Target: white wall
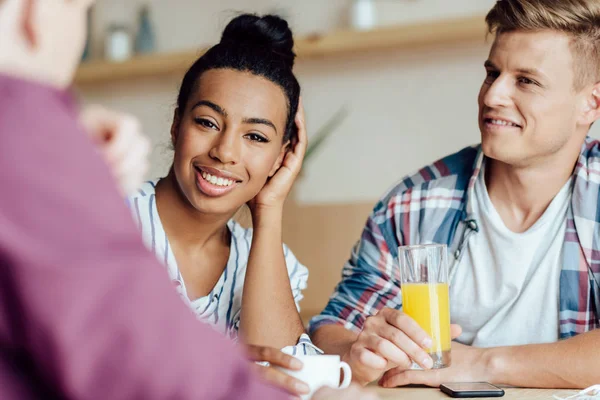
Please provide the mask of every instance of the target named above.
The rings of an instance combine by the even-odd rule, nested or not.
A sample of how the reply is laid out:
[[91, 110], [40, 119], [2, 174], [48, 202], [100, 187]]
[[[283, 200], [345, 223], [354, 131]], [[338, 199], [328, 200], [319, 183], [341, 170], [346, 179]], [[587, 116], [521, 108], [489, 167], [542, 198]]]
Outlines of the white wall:
[[[484, 74], [483, 63], [489, 49], [482, 38], [481, 42], [407, 52], [403, 51], [370, 52], [360, 55], [327, 58], [322, 60], [302, 60], [297, 63], [296, 71], [302, 86], [309, 127], [316, 131], [342, 104], [349, 108], [351, 114], [305, 169], [296, 194], [298, 200], [305, 203], [373, 201], [402, 176], [444, 155], [478, 141], [476, 96]], [[344, 27], [349, 2], [344, 0], [246, 0], [152, 0], [151, 5], [160, 51], [200, 48], [216, 42], [223, 28], [236, 11], [249, 11], [261, 13], [277, 10], [289, 18], [294, 32], [299, 35]], [[171, 118], [181, 76], [164, 77], [80, 88], [80, 93], [87, 102], [98, 102], [133, 113], [142, 120], [155, 145], [151, 176], [163, 175], [169, 165], [170, 155], [167, 149]], [[379, 4], [381, 24], [387, 24], [462, 15], [483, 14], [495, 0], [382, 0]], [[108, 21], [134, 24], [137, 1], [100, 0], [95, 13], [94, 30], [99, 38]], [[596, 125], [593, 136], [599, 137], [600, 129]], [[95, 42], [96, 53], [100, 46]]]

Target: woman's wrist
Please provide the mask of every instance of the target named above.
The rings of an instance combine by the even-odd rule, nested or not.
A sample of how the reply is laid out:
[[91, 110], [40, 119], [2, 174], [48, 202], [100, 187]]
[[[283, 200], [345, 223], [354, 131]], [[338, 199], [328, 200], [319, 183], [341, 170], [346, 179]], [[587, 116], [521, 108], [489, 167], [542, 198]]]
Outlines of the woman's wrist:
[[270, 207], [260, 206], [252, 210], [252, 215], [253, 229], [256, 230], [264, 228], [273, 229], [281, 229], [283, 218], [283, 207]]

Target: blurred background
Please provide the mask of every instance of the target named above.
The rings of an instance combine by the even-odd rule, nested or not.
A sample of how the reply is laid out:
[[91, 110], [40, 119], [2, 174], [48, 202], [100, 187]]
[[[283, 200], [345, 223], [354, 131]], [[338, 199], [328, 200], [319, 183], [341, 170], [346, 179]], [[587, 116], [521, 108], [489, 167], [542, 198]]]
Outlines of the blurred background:
[[[486, 38], [484, 16], [495, 0], [162, 0], [99, 0], [90, 13], [89, 43], [76, 82], [76, 93], [87, 103], [98, 103], [133, 114], [140, 118], [153, 144], [151, 177], [164, 177], [170, 165], [169, 132], [179, 85], [186, 70], [203, 50], [218, 42], [221, 32], [229, 20], [241, 12], [276, 13], [287, 19], [295, 35], [298, 57], [294, 71], [301, 83], [309, 130], [309, 139], [326, 133], [327, 137], [311, 154], [286, 206], [284, 240], [311, 272], [302, 314], [305, 319], [321, 311], [340, 276], [340, 271], [361, 231], [366, 218], [379, 197], [405, 175], [443, 156], [480, 141], [477, 120], [477, 93], [486, 73], [483, 67], [491, 43]], [[600, 128], [596, 126], [591, 135], [600, 138]]]

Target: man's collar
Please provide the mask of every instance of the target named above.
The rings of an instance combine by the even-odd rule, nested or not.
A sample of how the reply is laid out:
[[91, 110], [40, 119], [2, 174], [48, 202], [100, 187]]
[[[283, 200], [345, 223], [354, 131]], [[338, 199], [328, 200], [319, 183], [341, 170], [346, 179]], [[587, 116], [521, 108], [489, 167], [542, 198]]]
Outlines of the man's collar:
[[[573, 191], [570, 208], [568, 214], [569, 218], [573, 218], [574, 227], [588, 266], [591, 265], [591, 253], [593, 249], [594, 238], [597, 234], [596, 227], [598, 223], [596, 213], [599, 207], [600, 197], [598, 193], [598, 187], [600, 183], [600, 142], [588, 136], [583, 143], [572, 177], [574, 181], [572, 185]], [[486, 159], [480, 144], [477, 155], [473, 164], [473, 170], [465, 196], [465, 221], [474, 219], [472, 202], [474, 198], [474, 187]]]
[[466, 205], [465, 212], [466, 210], [465, 220], [469, 220], [473, 218], [473, 211], [472, 200], [474, 197], [474, 190], [475, 184], [478, 178], [484, 162], [485, 158], [482, 148], [481, 143], [477, 148], [477, 155], [473, 164], [473, 172], [470, 178], [469, 183], [467, 189], [465, 201]]

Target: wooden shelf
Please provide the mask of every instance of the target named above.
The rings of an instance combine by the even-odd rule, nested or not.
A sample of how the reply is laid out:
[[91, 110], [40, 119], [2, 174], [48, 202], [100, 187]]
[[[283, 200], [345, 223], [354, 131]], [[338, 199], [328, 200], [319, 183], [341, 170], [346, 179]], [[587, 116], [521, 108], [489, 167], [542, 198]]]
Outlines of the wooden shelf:
[[[469, 17], [419, 23], [375, 29], [368, 31], [340, 31], [327, 34], [314, 34], [297, 39], [295, 49], [299, 60], [388, 49], [402, 49], [470, 40], [485, 39], [486, 26], [483, 15]], [[94, 61], [82, 64], [76, 74], [75, 83], [79, 85], [95, 84], [113, 81], [157, 76], [176, 73], [183, 73], [206, 50], [167, 53], [136, 57], [121, 63]]]

